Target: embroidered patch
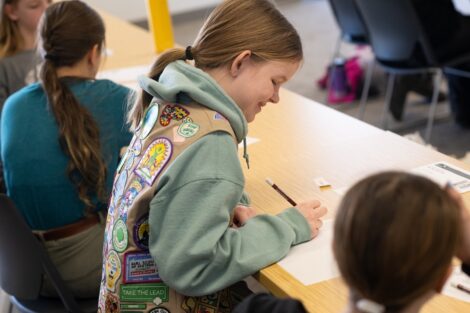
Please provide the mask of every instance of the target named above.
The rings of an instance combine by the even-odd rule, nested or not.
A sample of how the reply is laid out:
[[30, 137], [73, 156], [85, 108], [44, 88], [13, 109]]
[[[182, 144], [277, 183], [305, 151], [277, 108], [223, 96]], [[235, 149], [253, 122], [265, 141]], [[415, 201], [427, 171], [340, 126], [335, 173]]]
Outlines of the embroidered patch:
[[149, 311], [148, 313], [170, 313], [170, 311], [165, 308], [161, 307], [157, 307], [159, 308], [155, 308]]
[[153, 128], [157, 119], [158, 119], [158, 105], [155, 104], [150, 106], [147, 110], [143, 119], [143, 124], [140, 135], [140, 139], [145, 139], [149, 134]]
[[127, 207], [131, 206], [134, 200], [137, 196], [142, 190], [144, 186], [144, 182], [139, 178], [134, 178], [131, 182], [129, 187], [124, 196], [123, 201], [124, 205]]
[[118, 203], [122, 195], [125, 185], [127, 181], [127, 171], [123, 171], [119, 176], [119, 177], [116, 182], [113, 189], [113, 200], [112, 204], [115, 208], [118, 207]]
[[146, 184], [150, 186], [152, 185], [158, 175], [163, 169], [170, 159], [172, 154], [172, 145], [171, 141], [163, 137], [159, 137], [149, 146], [143, 156], [135, 170], [136, 175], [143, 179]]
[[135, 144], [129, 149], [129, 152], [136, 156], [140, 155], [142, 148], [142, 141], [140, 140], [136, 140]]
[[134, 252], [128, 253], [124, 256], [124, 268], [123, 283], [139, 283], [160, 282], [161, 280], [154, 260], [151, 255], [147, 252]]
[[127, 150], [123, 157], [121, 159], [117, 168], [117, 173], [120, 173], [121, 169], [122, 169], [123, 165], [126, 161], [129, 155], [129, 151]]
[[120, 285], [120, 300], [128, 302], [153, 302], [154, 299], [158, 297], [164, 302], [168, 302], [169, 296], [169, 287], [162, 283], [154, 284], [138, 284]]
[[122, 252], [127, 248], [128, 244], [128, 236], [127, 227], [125, 223], [122, 219], [118, 219], [115, 224], [113, 230], [113, 245], [114, 249], [118, 252]]
[[200, 127], [200, 126], [192, 122], [185, 122], [179, 126], [178, 130], [178, 134], [186, 138], [192, 137], [193, 136], [199, 131]]
[[221, 114], [217, 112], [214, 114], [214, 120], [226, 120], [226, 118]]
[[119, 311], [119, 301], [117, 297], [113, 295], [108, 293], [106, 296], [105, 305], [105, 313], [118, 313]]
[[133, 238], [136, 245], [138, 247], [143, 250], [148, 250], [149, 236], [149, 231], [148, 214], [146, 214], [139, 219], [134, 226]]
[[160, 124], [163, 126], [168, 126], [170, 123], [172, 119], [179, 121], [183, 119], [188, 116], [190, 112], [184, 108], [178, 105], [172, 105], [170, 104], [165, 106], [160, 117]]
[[116, 285], [117, 281], [121, 275], [121, 262], [118, 255], [116, 251], [112, 250], [111, 251], [110, 250], [106, 259], [106, 287], [109, 291], [114, 292], [116, 291]]

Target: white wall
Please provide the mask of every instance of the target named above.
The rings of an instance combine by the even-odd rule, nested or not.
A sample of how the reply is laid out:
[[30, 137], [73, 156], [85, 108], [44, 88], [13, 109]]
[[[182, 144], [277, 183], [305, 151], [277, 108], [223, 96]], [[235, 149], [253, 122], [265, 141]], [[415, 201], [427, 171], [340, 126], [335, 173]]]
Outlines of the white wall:
[[[83, 0], [92, 6], [102, 9], [118, 17], [131, 21], [146, 19], [146, 2], [149, 0]], [[221, 0], [166, 0], [169, 6], [170, 12], [172, 14], [182, 13], [215, 5], [223, 1]]]

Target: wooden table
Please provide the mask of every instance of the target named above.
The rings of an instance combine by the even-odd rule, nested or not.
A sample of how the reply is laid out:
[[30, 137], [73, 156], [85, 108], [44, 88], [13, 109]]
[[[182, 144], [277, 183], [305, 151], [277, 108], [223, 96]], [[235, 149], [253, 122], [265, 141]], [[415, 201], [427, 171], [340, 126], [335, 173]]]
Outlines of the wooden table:
[[[265, 182], [265, 178], [269, 177], [287, 193], [298, 202], [314, 198], [318, 199], [329, 207], [327, 218], [333, 218], [341, 197], [334, 189], [350, 186], [359, 179], [375, 172], [386, 170], [409, 170], [416, 167], [439, 161], [446, 161], [470, 171], [470, 166], [440, 153], [417, 144], [393, 133], [381, 130], [289, 91], [281, 90], [281, 103], [268, 105], [250, 126], [249, 136], [261, 139], [256, 143], [248, 146], [251, 170], [245, 170], [247, 188], [255, 208], [274, 215], [290, 205]], [[259, 281], [277, 296], [287, 296], [301, 299], [310, 312], [341, 312], [347, 302], [347, 289], [339, 278], [305, 286], [276, 264], [260, 271], [257, 277]], [[440, 294], [426, 305], [423, 312], [470, 312], [470, 304]], [[315, 185], [314, 178], [320, 176], [332, 184], [332, 188], [320, 189]], [[463, 198], [470, 207], [470, 193], [466, 193]]]
[[[265, 178], [269, 177], [295, 199], [299, 201], [316, 198], [329, 207], [328, 219], [334, 217], [335, 210], [340, 200], [339, 195], [332, 189], [350, 186], [358, 179], [376, 171], [392, 169], [408, 170], [421, 165], [443, 160], [469, 170], [469, 166], [435, 151], [423, 147], [391, 133], [383, 131], [286, 90], [281, 90], [281, 103], [268, 105], [250, 126], [249, 136], [257, 138], [261, 141], [248, 146], [251, 164], [251, 170], [245, 170], [246, 178], [246, 189], [250, 193], [253, 204], [258, 210], [275, 215], [288, 206], [284, 199], [272, 190], [265, 182]], [[307, 286], [302, 284], [277, 265], [273, 265], [257, 273], [258, 280], [277, 296], [288, 296], [301, 299], [310, 312], [339, 312], [345, 307], [347, 299], [347, 291], [340, 279], [334, 279]], [[151, 34], [128, 23], [100, 11], [105, 20], [107, 29], [107, 46], [112, 53], [105, 62], [104, 69], [113, 69], [152, 63], [155, 58]], [[425, 306], [423, 312], [470, 312], [470, 304], [444, 296], [437, 296]], [[313, 179], [319, 176], [324, 177], [332, 184], [332, 188], [321, 190], [315, 186]], [[470, 192], [463, 196], [470, 206]]]

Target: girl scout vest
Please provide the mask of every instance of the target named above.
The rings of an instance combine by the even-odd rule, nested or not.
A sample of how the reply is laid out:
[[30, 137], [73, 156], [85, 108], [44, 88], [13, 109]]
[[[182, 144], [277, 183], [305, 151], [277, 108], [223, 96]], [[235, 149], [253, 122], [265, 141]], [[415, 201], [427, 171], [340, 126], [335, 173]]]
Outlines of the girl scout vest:
[[158, 268], [148, 250], [149, 230], [148, 220], [149, 204], [155, 194], [156, 187], [161, 175], [177, 157], [188, 147], [202, 137], [212, 132], [221, 131], [229, 133], [235, 140], [235, 136], [229, 122], [220, 114], [196, 103], [185, 105], [161, 102], [154, 99], [145, 113], [142, 121], [117, 169], [108, 212], [103, 251], [103, 274], [101, 283], [98, 312], [106, 313], [117, 312], [174, 313], [229, 312], [242, 296], [233, 292], [231, 287], [214, 294], [203, 297], [186, 297], [169, 288], [159, 277]]

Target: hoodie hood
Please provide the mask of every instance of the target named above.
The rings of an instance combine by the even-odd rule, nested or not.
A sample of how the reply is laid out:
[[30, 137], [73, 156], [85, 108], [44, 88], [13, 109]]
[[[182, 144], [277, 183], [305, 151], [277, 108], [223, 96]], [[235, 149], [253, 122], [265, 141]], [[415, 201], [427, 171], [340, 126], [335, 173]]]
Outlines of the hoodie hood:
[[181, 103], [186, 103], [194, 101], [208, 108], [218, 112], [227, 118], [236, 136], [239, 143], [246, 137], [248, 131], [247, 122], [242, 112], [236, 103], [225, 92], [210, 75], [199, 69], [183, 61], [179, 60], [171, 63], [165, 68], [160, 77], [158, 82], [150, 78], [141, 75], [138, 79], [140, 87], [153, 96], [165, 101]]

